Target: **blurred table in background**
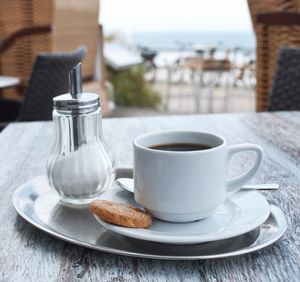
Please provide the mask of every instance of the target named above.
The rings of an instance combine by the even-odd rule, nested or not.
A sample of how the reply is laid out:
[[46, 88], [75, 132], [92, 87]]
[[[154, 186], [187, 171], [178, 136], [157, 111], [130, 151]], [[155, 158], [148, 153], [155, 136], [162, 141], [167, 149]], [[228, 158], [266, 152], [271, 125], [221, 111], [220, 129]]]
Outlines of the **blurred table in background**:
[[193, 86], [193, 90], [189, 93], [180, 93], [179, 97], [190, 96], [194, 96], [195, 100], [196, 110], [197, 114], [201, 112], [201, 104], [203, 88], [204, 83], [203, 80], [205, 74], [207, 78], [206, 85], [208, 90], [209, 102], [209, 112], [212, 113], [213, 109], [214, 89], [218, 86], [222, 78], [222, 76], [226, 75], [224, 82], [224, 107], [225, 111], [228, 111], [228, 105], [227, 105], [229, 93], [228, 89], [230, 82], [232, 66], [231, 62], [228, 58], [220, 59], [208, 58], [204, 58], [201, 56], [190, 56], [182, 59], [182, 61], [175, 65], [169, 67], [168, 69], [167, 84], [166, 99], [164, 108], [168, 110], [168, 106], [171, 96], [174, 97], [174, 95], [171, 95], [171, 90], [173, 83], [174, 85], [173, 76], [174, 70], [179, 69], [183, 72], [183, 70], [188, 70], [190, 73], [190, 82]]
[[0, 76], [0, 89], [2, 89], [16, 86], [20, 83], [20, 79], [16, 77], [8, 76]]

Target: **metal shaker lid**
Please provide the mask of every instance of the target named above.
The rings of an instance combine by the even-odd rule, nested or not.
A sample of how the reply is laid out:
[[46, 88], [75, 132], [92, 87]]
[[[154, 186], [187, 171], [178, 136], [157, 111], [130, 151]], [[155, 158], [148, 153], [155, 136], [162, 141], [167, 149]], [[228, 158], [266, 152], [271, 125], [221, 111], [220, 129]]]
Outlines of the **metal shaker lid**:
[[57, 96], [53, 98], [54, 108], [59, 111], [63, 111], [80, 112], [92, 111], [96, 109], [100, 106], [100, 99], [97, 94], [89, 93], [82, 93], [82, 82], [81, 67], [81, 63], [79, 63], [70, 71], [69, 75], [70, 89], [70, 93], [65, 94]]
[[53, 97], [54, 105], [54, 109], [55, 109], [59, 111], [68, 111], [93, 110], [98, 108], [100, 104], [99, 100], [100, 100], [98, 95], [91, 93], [85, 93], [78, 99], [73, 99], [71, 95], [70, 94], [66, 94], [60, 95], [54, 98]]

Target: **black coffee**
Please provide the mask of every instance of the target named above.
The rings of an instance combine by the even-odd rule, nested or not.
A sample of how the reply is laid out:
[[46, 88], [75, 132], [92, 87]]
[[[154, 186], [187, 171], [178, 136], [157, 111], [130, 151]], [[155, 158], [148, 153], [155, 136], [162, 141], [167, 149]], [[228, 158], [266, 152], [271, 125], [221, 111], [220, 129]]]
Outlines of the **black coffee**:
[[197, 151], [210, 149], [213, 147], [206, 145], [202, 144], [184, 143], [173, 143], [169, 144], [162, 144], [149, 147], [152, 149], [166, 151]]

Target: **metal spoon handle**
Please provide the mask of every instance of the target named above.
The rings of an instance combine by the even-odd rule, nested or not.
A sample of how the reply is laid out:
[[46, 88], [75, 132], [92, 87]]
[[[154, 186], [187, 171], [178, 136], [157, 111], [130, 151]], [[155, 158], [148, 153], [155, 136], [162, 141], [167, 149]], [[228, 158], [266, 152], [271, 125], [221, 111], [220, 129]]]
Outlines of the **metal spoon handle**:
[[254, 185], [248, 184], [250, 185], [245, 185], [241, 188], [244, 190], [278, 190], [279, 188], [279, 184], [272, 183], [269, 183], [265, 184], [260, 184]]

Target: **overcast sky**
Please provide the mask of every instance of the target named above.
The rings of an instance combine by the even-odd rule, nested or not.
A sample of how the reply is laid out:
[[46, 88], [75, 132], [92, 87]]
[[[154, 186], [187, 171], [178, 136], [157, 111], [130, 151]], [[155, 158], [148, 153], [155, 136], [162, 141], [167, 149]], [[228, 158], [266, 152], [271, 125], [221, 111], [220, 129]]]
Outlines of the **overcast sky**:
[[117, 30], [121, 30], [130, 32], [141, 31], [251, 31], [252, 28], [246, 0], [101, 0], [100, 15], [100, 21], [103, 25], [106, 32]]

